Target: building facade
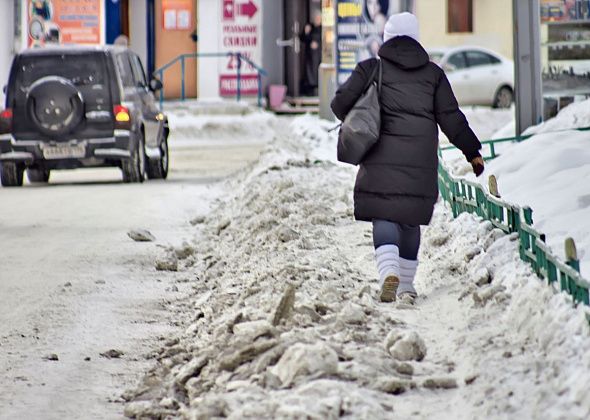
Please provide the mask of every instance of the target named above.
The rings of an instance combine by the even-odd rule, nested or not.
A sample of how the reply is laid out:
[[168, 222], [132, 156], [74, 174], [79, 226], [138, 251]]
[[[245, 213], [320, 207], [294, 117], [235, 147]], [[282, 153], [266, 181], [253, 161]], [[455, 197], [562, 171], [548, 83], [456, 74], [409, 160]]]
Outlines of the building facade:
[[[26, 47], [26, 43], [25, 38], [22, 33], [22, 29], [26, 23], [24, 14], [21, 11], [25, 3], [20, 0], [6, 0], [0, 2], [0, 16], [4, 17], [2, 26], [0, 24], [0, 86], [4, 87], [7, 84], [10, 68], [14, 55], [19, 51]], [[4, 107], [5, 97], [3, 88], [0, 92], [0, 109]]]
[[[149, 75], [181, 54], [191, 54], [197, 51], [196, 38], [190, 35], [196, 34], [196, 20], [197, 0], [1, 0], [0, 5], [0, 15], [4, 18], [0, 33], [0, 84], [6, 84], [11, 63], [15, 54], [25, 48], [34, 48], [52, 44], [79, 44], [94, 45], [120, 43], [126, 44], [140, 56]], [[180, 65], [178, 69], [170, 69], [165, 89], [166, 98], [180, 98], [181, 90]], [[196, 61], [188, 62], [185, 69], [186, 88], [185, 92], [187, 97], [197, 97]], [[3, 92], [1, 98], [3, 103], [4, 99]]]
[[[165, 98], [172, 99], [184, 97], [230, 97], [237, 93], [237, 62], [226, 54], [238, 52], [265, 71], [266, 75], [262, 80], [261, 91], [265, 93], [269, 84], [286, 84], [291, 95], [298, 96], [300, 80], [304, 71], [304, 50], [299, 39], [305, 24], [311, 21], [314, 10], [319, 11], [320, 0], [1, 0], [0, 5], [0, 16], [8, 17], [0, 29], [2, 40], [0, 44], [0, 83], [6, 83], [10, 65], [15, 53], [27, 47], [42, 47], [49, 44], [100, 44], [125, 43], [140, 56], [148, 74], [152, 74], [185, 54], [184, 67], [179, 59], [163, 72]], [[241, 92], [243, 96], [256, 96], [259, 92], [256, 71], [247, 63], [241, 63]], [[225, 55], [221, 57], [210, 57], [211, 53]], [[196, 58], [196, 52], [205, 56]]]
[[419, 19], [422, 43], [427, 47], [449, 47], [461, 45], [474, 45], [491, 49], [510, 59], [513, 59], [513, 0], [416, 0], [416, 14]]

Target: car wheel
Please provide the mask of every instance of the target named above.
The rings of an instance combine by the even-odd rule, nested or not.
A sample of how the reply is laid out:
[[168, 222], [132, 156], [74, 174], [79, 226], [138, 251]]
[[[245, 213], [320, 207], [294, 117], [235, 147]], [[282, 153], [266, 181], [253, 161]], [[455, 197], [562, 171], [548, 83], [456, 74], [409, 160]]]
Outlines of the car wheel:
[[161, 142], [160, 147], [160, 158], [156, 160], [148, 160], [148, 177], [151, 179], [166, 179], [168, 174], [169, 162], [169, 151], [167, 139], [167, 134], [165, 134]]
[[514, 96], [513, 92], [511, 88], [507, 86], [502, 86], [497, 92], [494, 99], [493, 108], [510, 108], [514, 100]]
[[146, 159], [145, 152], [143, 135], [140, 135], [137, 146], [132, 152], [130, 159], [124, 160], [122, 164], [123, 181], [126, 183], [140, 183], [144, 181], [146, 168]]
[[33, 183], [46, 183], [49, 181], [50, 175], [50, 170], [42, 169], [27, 169], [27, 176], [30, 182]]
[[1, 184], [5, 187], [18, 187], [22, 186], [23, 182], [24, 169], [23, 165], [15, 162], [5, 162], [1, 164], [0, 177]]

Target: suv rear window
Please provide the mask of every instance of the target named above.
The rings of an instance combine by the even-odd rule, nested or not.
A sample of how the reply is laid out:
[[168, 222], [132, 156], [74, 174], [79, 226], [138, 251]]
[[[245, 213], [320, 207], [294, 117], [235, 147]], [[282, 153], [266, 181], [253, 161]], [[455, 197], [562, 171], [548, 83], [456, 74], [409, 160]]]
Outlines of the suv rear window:
[[46, 76], [59, 76], [69, 80], [75, 85], [79, 86], [98, 85], [103, 84], [105, 76], [104, 63], [101, 56], [97, 54], [74, 54], [70, 55], [43, 56], [45, 55], [21, 57], [19, 72], [19, 79], [21, 87], [28, 87], [37, 80]]

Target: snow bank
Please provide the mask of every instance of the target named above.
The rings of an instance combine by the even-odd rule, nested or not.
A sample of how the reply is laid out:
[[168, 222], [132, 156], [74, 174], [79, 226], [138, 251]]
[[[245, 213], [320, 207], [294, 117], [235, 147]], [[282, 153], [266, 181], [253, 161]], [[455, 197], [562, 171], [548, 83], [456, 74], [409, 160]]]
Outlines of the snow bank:
[[444, 206], [438, 208], [432, 224], [425, 232], [417, 284], [420, 295], [416, 306], [378, 303], [370, 226], [352, 221], [351, 193], [355, 170], [318, 157], [333, 157], [335, 136], [325, 132], [329, 125], [310, 116], [297, 119], [285, 133], [279, 133], [258, 164], [228, 184], [228, 196], [210, 215], [197, 221], [196, 257], [183, 262], [180, 275], [193, 279], [194, 297], [173, 307], [185, 326], [184, 332], [164, 345], [154, 356], [158, 363], [137, 389], [124, 395], [130, 402], [124, 411], [128, 417], [243, 418], [392, 418], [392, 413], [401, 418], [584, 418], [590, 415], [590, 403], [585, 394], [590, 385], [589, 331], [581, 310], [574, 311], [566, 298], [543, 285], [517, 257], [515, 241], [466, 214], [453, 221]]
[[533, 216], [537, 230], [547, 235], [549, 245], [564, 258], [564, 239], [572, 236], [577, 242], [581, 262], [582, 273], [590, 273], [590, 198], [590, 183], [584, 182], [590, 175], [590, 133], [572, 131], [565, 134], [541, 134], [513, 147], [510, 151], [489, 163], [486, 174], [496, 174], [501, 192], [504, 198], [512, 202], [530, 206], [534, 211]]
[[200, 145], [226, 143], [265, 143], [271, 140], [274, 133], [272, 125], [276, 118], [273, 114], [261, 111], [246, 104], [221, 101], [215, 102], [180, 102], [167, 104], [166, 110], [173, 135], [173, 141], [187, 140], [193, 143], [198, 141]]
[[[534, 211], [534, 225], [538, 230], [547, 235], [548, 243], [560, 257], [564, 259], [564, 240], [568, 237], [573, 237], [576, 241], [583, 275], [590, 276], [590, 184], [584, 181], [590, 174], [590, 132], [580, 132], [572, 129], [590, 126], [590, 100], [572, 104], [562, 110], [555, 118], [527, 130], [527, 134], [535, 134], [531, 139], [522, 142], [504, 145], [498, 158], [488, 163], [485, 174], [478, 181], [487, 186], [487, 178], [492, 174], [496, 175], [502, 197], [511, 202], [524, 206], [530, 206]], [[445, 158], [455, 174], [474, 180], [470, 167], [462, 158], [445, 155]]]
[[[503, 131], [504, 137], [509, 137], [514, 136], [514, 118], [515, 112], [514, 108], [508, 109], [495, 109], [487, 107], [465, 107], [460, 109], [465, 115], [471, 127], [480, 140], [486, 140], [500, 137], [495, 137], [496, 133]], [[441, 130], [439, 137], [442, 145], [450, 145], [449, 141]], [[512, 131], [509, 130], [512, 123]]]
[[561, 110], [556, 117], [550, 119], [543, 123], [534, 127], [532, 127], [525, 131], [525, 134], [538, 134], [559, 131], [590, 127], [590, 100], [586, 100], [584, 101], [576, 102], [569, 105]]

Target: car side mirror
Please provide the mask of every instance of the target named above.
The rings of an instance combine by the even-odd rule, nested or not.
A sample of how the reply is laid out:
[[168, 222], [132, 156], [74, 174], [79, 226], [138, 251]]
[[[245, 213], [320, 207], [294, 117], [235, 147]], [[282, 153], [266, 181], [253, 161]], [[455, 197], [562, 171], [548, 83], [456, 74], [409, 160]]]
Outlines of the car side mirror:
[[154, 92], [161, 90], [163, 88], [163, 84], [159, 79], [155, 78], [154, 78], [150, 80], [149, 85], [150, 90]]
[[6, 94], [7, 92], [7, 85], [4, 85], [3, 88], [3, 93]]

